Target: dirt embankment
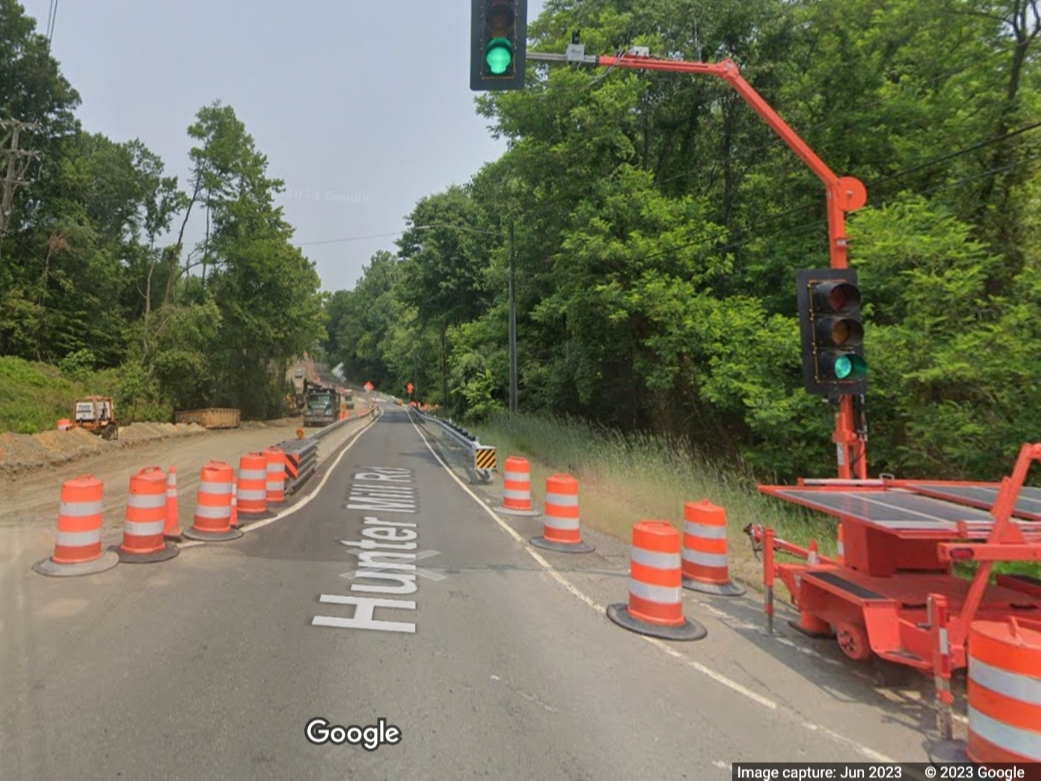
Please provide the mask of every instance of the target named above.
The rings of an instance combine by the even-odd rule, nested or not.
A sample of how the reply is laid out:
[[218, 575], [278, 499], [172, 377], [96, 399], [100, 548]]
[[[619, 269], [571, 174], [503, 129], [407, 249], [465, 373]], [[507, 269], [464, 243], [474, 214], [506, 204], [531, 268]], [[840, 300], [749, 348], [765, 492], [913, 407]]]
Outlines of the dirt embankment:
[[[7, 433], [0, 434], [0, 474], [18, 474], [60, 465], [88, 457], [108, 453], [166, 439], [188, 437], [206, 433], [207, 429], [195, 424], [180, 424], [139, 422], [120, 428], [118, 440], [106, 440], [83, 429], [76, 428], [66, 431], [53, 430], [31, 435]], [[244, 430], [292, 425], [291, 421], [283, 420], [266, 423], [242, 423]]]

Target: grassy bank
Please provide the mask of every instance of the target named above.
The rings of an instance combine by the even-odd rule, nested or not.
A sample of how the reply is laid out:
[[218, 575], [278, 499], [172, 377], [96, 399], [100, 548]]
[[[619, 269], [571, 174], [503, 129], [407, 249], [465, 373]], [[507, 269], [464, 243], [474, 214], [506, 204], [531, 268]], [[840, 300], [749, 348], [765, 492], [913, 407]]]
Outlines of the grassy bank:
[[55, 429], [58, 419], [72, 418], [76, 399], [90, 394], [113, 395], [116, 384], [113, 377], [90, 373], [81, 373], [75, 379], [66, 375], [57, 367], [42, 363], [29, 362], [18, 358], [0, 357], [0, 433], [32, 434]]
[[722, 466], [691, 455], [675, 444], [653, 436], [626, 437], [573, 420], [551, 420], [522, 414], [511, 421], [505, 414], [473, 429], [482, 442], [498, 447], [500, 466], [509, 455], [523, 455], [532, 462], [532, 490], [537, 502], [543, 503], [546, 477], [555, 472], [567, 472], [579, 481], [582, 524], [620, 539], [630, 540], [632, 524], [642, 519], [666, 519], [681, 529], [685, 503], [707, 499], [727, 510], [728, 523], [729, 563], [731, 575], [751, 584], [761, 582], [761, 568], [742, 529], [751, 522], [774, 527], [783, 538], [804, 545], [816, 538], [823, 554], [835, 553], [836, 524], [831, 518], [811, 513], [758, 492], [752, 474], [735, 466]]
[[[647, 436], [627, 437], [574, 420], [552, 420], [523, 414], [512, 419], [501, 414], [484, 425], [470, 427], [483, 443], [498, 447], [500, 470], [508, 455], [522, 455], [532, 462], [532, 491], [537, 502], [543, 504], [546, 477], [555, 472], [567, 472], [579, 481], [582, 525], [624, 540], [630, 540], [632, 524], [642, 519], [666, 519], [681, 529], [685, 504], [706, 499], [726, 509], [728, 518], [729, 564], [731, 576], [753, 585], [761, 583], [761, 565], [755, 558], [743, 529], [749, 522], [773, 527], [780, 537], [804, 546], [816, 538], [822, 555], [836, 554], [837, 518], [811, 512], [760, 493], [752, 473], [738, 465], [722, 465], [692, 455], [683, 448], [662, 438]], [[1041, 577], [1041, 566], [1031, 563], [998, 564], [997, 571], [1022, 572]]]

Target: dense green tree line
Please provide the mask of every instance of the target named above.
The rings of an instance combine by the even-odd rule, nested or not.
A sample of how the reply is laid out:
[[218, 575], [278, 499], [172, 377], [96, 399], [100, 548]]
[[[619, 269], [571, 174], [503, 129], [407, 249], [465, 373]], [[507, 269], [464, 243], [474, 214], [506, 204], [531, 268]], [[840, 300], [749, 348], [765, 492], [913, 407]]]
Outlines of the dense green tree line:
[[[794, 271], [828, 265], [825, 199], [822, 184], [726, 83], [709, 77], [529, 64], [526, 90], [478, 97], [478, 110], [510, 147], [465, 184], [420, 200], [396, 252], [376, 255], [355, 289], [331, 297], [329, 353], [361, 381], [368, 378], [401, 395], [410, 380], [423, 398], [475, 416], [506, 405], [508, 395], [508, 274], [512, 227], [517, 286], [521, 409], [583, 416], [615, 427], [666, 432], [719, 456], [741, 455], [759, 469], [786, 475], [832, 472], [831, 408], [802, 391]], [[588, 51], [610, 53], [645, 44], [658, 56], [737, 62], [746, 78], [838, 174], [856, 176], [869, 186], [869, 206], [850, 216], [851, 264], [859, 270], [867, 307], [867, 346], [871, 375], [867, 404], [872, 472], [991, 478], [1006, 471], [1020, 443], [1041, 434], [1041, 271], [1041, 21], [1033, 0], [594, 0], [552, 0], [529, 28], [534, 48], [561, 52], [578, 28]]]
[[[16, 0], [0, 0], [0, 119], [38, 124], [38, 129], [21, 134], [20, 147], [37, 153], [14, 197], [10, 218], [0, 244], [0, 355], [74, 365], [80, 370], [120, 368], [122, 400], [142, 414], [165, 415], [171, 407], [233, 406], [252, 418], [279, 411], [287, 362], [324, 337], [320, 281], [312, 263], [291, 244], [293, 230], [273, 201], [283, 182], [268, 175], [266, 159], [230, 106], [215, 103], [200, 110], [188, 130], [192, 173], [186, 189], [165, 172], [164, 162], [139, 140], [119, 142], [83, 129], [74, 113], [81, 100], [48, 52], [47, 42]], [[207, 238], [196, 247], [184, 247], [185, 225], [192, 214], [207, 221]]]

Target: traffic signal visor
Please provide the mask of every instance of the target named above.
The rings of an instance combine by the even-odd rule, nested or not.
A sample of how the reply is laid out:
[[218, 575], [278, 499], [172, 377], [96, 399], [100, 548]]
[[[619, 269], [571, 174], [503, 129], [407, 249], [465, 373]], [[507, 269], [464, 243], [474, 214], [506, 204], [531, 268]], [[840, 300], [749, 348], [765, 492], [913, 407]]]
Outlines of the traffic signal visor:
[[482, 90], [522, 89], [524, 85], [524, 75], [526, 36], [526, 0], [472, 0], [471, 89]]

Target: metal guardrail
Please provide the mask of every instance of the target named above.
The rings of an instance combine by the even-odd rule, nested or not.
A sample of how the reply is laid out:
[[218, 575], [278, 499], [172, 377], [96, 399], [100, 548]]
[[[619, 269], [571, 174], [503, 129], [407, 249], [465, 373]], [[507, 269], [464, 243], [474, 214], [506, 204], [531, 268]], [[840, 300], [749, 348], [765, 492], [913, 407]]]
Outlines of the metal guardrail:
[[301, 439], [287, 440], [274, 446], [285, 453], [286, 463], [286, 475], [285, 490], [287, 494], [293, 494], [317, 469], [318, 448], [321, 439], [351, 422], [376, 414], [377, 407], [372, 406], [366, 413], [332, 423]]
[[443, 452], [458, 463], [467, 473], [471, 483], [490, 483], [496, 466], [496, 449], [491, 446], [481, 445], [476, 436], [449, 420], [445, 421], [431, 415], [426, 414], [414, 407], [409, 407], [408, 411], [427, 430], [436, 436]]

